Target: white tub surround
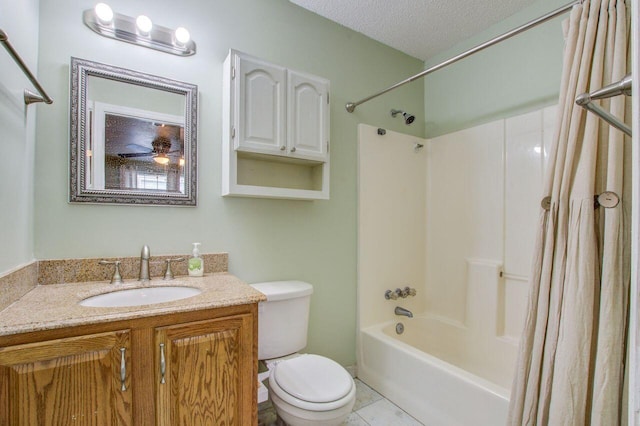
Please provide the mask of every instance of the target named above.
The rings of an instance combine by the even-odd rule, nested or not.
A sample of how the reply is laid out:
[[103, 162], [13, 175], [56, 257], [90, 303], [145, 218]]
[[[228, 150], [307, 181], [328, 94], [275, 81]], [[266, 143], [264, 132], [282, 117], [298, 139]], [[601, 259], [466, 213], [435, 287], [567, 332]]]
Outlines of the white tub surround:
[[[555, 106], [530, 113], [485, 124], [429, 140], [423, 140], [392, 132], [380, 136], [375, 127], [360, 125], [359, 156], [358, 300], [359, 306], [358, 377], [425, 424], [465, 426], [469, 424], [490, 426], [505, 423], [518, 340], [522, 327], [528, 289], [527, 282], [541, 196], [542, 177], [555, 117]], [[406, 285], [417, 288], [417, 296], [385, 301], [384, 290]], [[393, 313], [398, 306], [410, 310], [415, 317], [398, 316]], [[394, 330], [397, 322], [405, 324], [405, 334], [398, 340]], [[415, 150], [416, 140], [425, 147]], [[381, 330], [390, 328], [392, 337]]]

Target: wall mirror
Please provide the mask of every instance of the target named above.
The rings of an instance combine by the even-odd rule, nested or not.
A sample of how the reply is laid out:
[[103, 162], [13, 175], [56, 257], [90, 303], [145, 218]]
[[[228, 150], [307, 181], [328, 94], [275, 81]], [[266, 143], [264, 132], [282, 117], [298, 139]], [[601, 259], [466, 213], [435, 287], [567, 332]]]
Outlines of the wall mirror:
[[76, 58], [71, 58], [70, 139], [70, 202], [152, 205], [172, 205], [195, 206], [197, 193], [197, 148], [196, 144], [197, 102], [197, 86], [156, 76]]

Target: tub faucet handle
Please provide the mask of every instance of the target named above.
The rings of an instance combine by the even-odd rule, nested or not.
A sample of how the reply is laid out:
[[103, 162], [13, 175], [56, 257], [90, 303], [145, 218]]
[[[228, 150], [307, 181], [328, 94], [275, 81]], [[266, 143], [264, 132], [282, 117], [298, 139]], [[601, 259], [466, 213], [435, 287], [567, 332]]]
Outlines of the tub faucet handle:
[[98, 263], [101, 265], [111, 265], [111, 264], [115, 265], [115, 267], [113, 275], [110, 282], [112, 284], [122, 284], [123, 280], [119, 269], [121, 261], [118, 260], [114, 261], [100, 260]]
[[402, 298], [405, 298], [411, 296], [415, 296], [417, 292], [416, 289], [412, 288], [411, 288], [408, 286], [406, 286], [402, 291]]
[[386, 300], [396, 300], [398, 297], [398, 295], [396, 291], [388, 290], [386, 290], [384, 295]]

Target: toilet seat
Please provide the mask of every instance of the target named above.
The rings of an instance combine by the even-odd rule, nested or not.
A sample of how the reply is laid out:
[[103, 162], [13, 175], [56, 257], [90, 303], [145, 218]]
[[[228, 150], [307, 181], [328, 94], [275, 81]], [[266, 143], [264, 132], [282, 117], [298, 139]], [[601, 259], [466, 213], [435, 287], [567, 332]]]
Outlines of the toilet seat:
[[280, 362], [273, 367], [269, 379], [271, 390], [282, 400], [300, 409], [312, 411], [327, 411], [337, 409], [349, 403], [355, 397], [355, 386], [353, 380], [347, 371], [333, 360], [317, 355], [308, 354]]

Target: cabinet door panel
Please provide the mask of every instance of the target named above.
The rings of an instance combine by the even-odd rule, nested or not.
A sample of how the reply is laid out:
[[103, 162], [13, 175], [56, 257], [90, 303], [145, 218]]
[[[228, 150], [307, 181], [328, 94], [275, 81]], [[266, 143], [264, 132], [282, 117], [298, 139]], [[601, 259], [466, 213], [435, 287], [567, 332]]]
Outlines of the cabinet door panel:
[[130, 338], [127, 330], [8, 347], [0, 349], [0, 424], [21, 425], [132, 425], [131, 397], [129, 369], [125, 369], [124, 392], [122, 388], [121, 375], [122, 348], [124, 348], [125, 366], [130, 366]]
[[289, 71], [288, 82], [288, 135], [290, 155], [299, 158], [325, 161], [327, 154], [327, 145], [329, 140], [328, 129], [328, 81], [293, 71]]
[[235, 97], [238, 101], [237, 120], [235, 126], [238, 130], [236, 141], [236, 149], [280, 155], [282, 146], [286, 146], [285, 129], [285, 85], [286, 73], [284, 68], [239, 56], [238, 61], [239, 95]]
[[[252, 407], [256, 380], [253, 363], [253, 324], [252, 316], [248, 314], [219, 319], [160, 328], [156, 331], [156, 346], [160, 353], [160, 344], [164, 344], [165, 374], [166, 383], [162, 384], [158, 378], [158, 425], [246, 425], [255, 423], [255, 413]], [[162, 352], [157, 355], [157, 372], [161, 372]]]

